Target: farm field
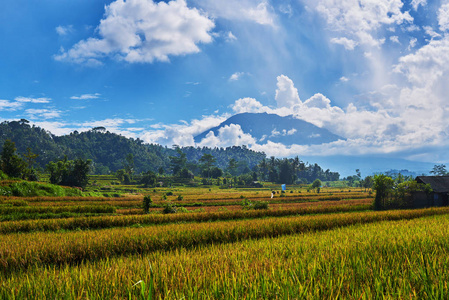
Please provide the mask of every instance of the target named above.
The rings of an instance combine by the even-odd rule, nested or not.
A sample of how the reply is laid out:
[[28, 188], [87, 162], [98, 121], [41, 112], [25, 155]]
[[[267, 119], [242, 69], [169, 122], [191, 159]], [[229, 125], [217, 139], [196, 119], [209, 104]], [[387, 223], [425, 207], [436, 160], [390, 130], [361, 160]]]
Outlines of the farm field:
[[[299, 186], [271, 198], [271, 189], [166, 188], [146, 189], [143, 194], [131, 194], [121, 197], [0, 197], [0, 299], [43, 299], [240, 299], [363, 298], [447, 298], [448, 264], [448, 242], [449, 208], [381, 211], [372, 211], [373, 195], [365, 190], [325, 188], [319, 194]], [[144, 195], [150, 195], [153, 201], [148, 214], [143, 213], [142, 204]], [[168, 206], [175, 209], [176, 213], [162, 213]], [[255, 209], [257, 203], [262, 204], [262, 209]]]

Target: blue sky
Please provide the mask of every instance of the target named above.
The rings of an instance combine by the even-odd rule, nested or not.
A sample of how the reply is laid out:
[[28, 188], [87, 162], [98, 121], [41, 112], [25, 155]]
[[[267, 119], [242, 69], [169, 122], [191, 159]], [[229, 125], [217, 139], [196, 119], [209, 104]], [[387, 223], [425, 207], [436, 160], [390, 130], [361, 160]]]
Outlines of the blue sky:
[[286, 146], [273, 143], [262, 145], [249, 134], [244, 134], [238, 126], [229, 126], [220, 131], [219, 136], [210, 136], [196, 146], [223, 146], [247, 144], [253, 149], [277, 156], [346, 154], [351, 155], [388, 155], [415, 160], [441, 162], [447, 160], [449, 104], [447, 100], [449, 63], [449, 1], [406, 0], [287, 0], [279, 1], [257, 0], [183, 0], [169, 1], [133, 0], [102, 1], [98, 0], [3, 0], [0, 14], [0, 120], [26, 119], [58, 135], [104, 125], [109, 131], [165, 145], [194, 145], [193, 136], [220, 123], [233, 114], [243, 112], [264, 112], [296, 116], [347, 138], [347, 140], [316, 146]]

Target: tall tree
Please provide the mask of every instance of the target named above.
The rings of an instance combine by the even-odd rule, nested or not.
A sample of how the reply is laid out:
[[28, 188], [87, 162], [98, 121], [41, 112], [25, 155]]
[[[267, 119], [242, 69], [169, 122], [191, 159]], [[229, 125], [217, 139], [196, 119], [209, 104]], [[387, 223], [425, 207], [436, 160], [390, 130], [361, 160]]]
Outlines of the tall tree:
[[56, 162], [51, 162], [47, 165], [47, 169], [50, 173], [50, 182], [54, 184], [69, 186], [73, 186], [80, 187], [84, 188], [88, 183], [88, 175], [92, 161], [88, 160], [77, 159], [73, 161], [68, 160], [66, 156], [63, 160]]
[[26, 170], [26, 163], [21, 157], [16, 154], [16, 150], [15, 143], [10, 140], [6, 140], [3, 145], [2, 152], [0, 153], [1, 157], [0, 161], [1, 169], [4, 173], [11, 177], [20, 178], [24, 177]]
[[177, 152], [178, 156], [171, 156], [169, 157], [170, 161], [170, 166], [174, 175], [178, 175], [179, 172], [186, 167], [187, 161], [186, 154], [178, 147], [180, 146], [175, 146], [175, 151]]
[[135, 164], [134, 161], [134, 155], [131, 153], [130, 153], [126, 156], [125, 161], [125, 169], [126, 173], [128, 173], [130, 177], [131, 177], [134, 171]]
[[236, 175], [236, 171], [238, 166], [238, 162], [233, 158], [231, 158], [228, 163], [228, 168], [227, 168], [229, 172], [232, 176], [235, 176]]
[[208, 153], [204, 154], [203, 155], [199, 161], [201, 163], [203, 171], [203, 173], [207, 174], [207, 177], [210, 178], [210, 172], [212, 167], [216, 161], [213, 155], [211, 154], [206, 154]]
[[444, 176], [448, 174], [446, 167], [446, 165], [442, 164], [438, 164], [440, 165], [434, 165], [433, 169], [430, 172], [430, 173], [435, 175], [436, 176]]

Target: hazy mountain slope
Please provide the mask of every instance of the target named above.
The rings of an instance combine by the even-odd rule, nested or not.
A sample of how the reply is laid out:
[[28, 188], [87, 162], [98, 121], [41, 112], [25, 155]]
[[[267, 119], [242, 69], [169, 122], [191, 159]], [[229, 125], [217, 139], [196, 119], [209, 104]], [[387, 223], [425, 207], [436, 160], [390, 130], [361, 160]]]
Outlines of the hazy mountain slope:
[[343, 138], [330, 132], [326, 129], [320, 128], [308, 122], [297, 119], [291, 116], [282, 117], [276, 114], [258, 113], [241, 113], [231, 117], [218, 126], [205, 131], [195, 137], [195, 142], [199, 142], [203, 139], [212, 131], [218, 137], [220, 128], [234, 124], [239, 125], [244, 133], [250, 134], [256, 139], [258, 144], [265, 144], [269, 140], [276, 143], [281, 143], [285, 145], [289, 145], [296, 144], [300, 145], [329, 143]]

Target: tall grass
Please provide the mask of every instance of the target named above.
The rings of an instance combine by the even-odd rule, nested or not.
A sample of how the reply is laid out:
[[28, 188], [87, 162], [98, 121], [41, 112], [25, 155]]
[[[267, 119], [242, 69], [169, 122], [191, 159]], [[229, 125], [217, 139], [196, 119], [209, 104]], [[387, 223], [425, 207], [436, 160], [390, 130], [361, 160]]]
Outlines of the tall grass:
[[291, 207], [286, 209], [255, 211], [242, 211], [244, 210], [202, 213], [180, 214], [160, 214], [138, 215], [116, 216], [104, 216], [92, 218], [79, 218], [52, 220], [26, 221], [16, 222], [0, 223], [0, 233], [5, 234], [12, 233], [38, 231], [77, 230], [90, 229], [100, 229], [116, 227], [123, 227], [137, 225], [141, 226], [146, 225], [165, 224], [179, 222], [205, 222], [229, 220], [248, 219], [267, 217], [279, 217], [295, 215], [318, 214], [357, 211], [363, 211], [371, 208], [371, 204], [367, 204], [356, 202], [352, 203], [348, 201], [344, 204], [336, 205], [335, 202], [322, 203], [322, 205], [316, 206]]
[[111, 257], [141, 253], [147, 253], [160, 250], [169, 250], [183, 248], [192, 248], [202, 245], [233, 242], [249, 239], [255, 239], [315, 231], [319, 231], [358, 224], [372, 223], [387, 220], [413, 219], [425, 216], [444, 214], [449, 213], [449, 208], [440, 208], [436, 209], [404, 210], [377, 212], [347, 213], [328, 215], [306, 216], [249, 220], [191, 224], [175, 224], [142, 228], [123, 228], [106, 230], [63, 233], [46, 233], [14, 234], [0, 236], [0, 272], [9, 273], [28, 268], [34, 265], [52, 265], [77, 264], [87, 260], [91, 261]]
[[122, 299], [130, 298], [175, 299], [449, 299], [449, 219], [446, 215], [409, 220], [350, 226], [317, 233], [307, 233], [281, 237], [242, 241], [230, 244], [216, 244], [189, 249], [181, 248], [168, 252], [157, 251], [143, 256], [109, 258], [95, 262], [85, 262], [75, 267], [66, 265], [61, 268], [33, 266], [26, 272], [20, 270], [8, 275], [0, 274], [0, 299]]

